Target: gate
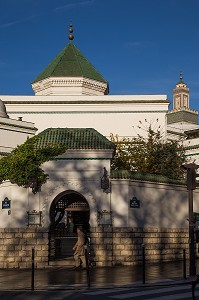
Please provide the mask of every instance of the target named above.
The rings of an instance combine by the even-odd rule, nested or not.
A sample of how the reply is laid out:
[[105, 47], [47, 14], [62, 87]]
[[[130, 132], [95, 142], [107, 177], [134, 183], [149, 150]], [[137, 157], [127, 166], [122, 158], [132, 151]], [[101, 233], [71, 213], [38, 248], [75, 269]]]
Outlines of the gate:
[[89, 232], [89, 228], [90, 210], [87, 200], [80, 194], [74, 191], [66, 191], [57, 196], [53, 201], [51, 205], [50, 212], [50, 220], [51, 222], [49, 234], [49, 260], [62, 259], [70, 258], [73, 254], [72, 248], [77, 238], [77, 227], [81, 225], [86, 232]]

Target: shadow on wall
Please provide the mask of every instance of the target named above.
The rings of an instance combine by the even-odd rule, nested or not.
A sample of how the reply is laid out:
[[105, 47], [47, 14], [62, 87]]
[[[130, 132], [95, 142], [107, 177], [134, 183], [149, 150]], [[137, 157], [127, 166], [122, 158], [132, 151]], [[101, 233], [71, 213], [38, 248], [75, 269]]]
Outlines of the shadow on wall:
[[[176, 250], [174, 247], [174, 254], [178, 255], [179, 251], [179, 245], [185, 245], [187, 238], [182, 236], [182, 232], [177, 233], [174, 229], [181, 228], [186, 228], [186, 222], [188, 209], [187, 202], [187, 195], [186, 191], [180, 188], [181, 197], [175, 196], [176, 191], [172, 193], [170, 189], [162, 189], [158, 191], [158, 183], [151, 190], [147, 186], [135, 184], [130, 191], [133, 195], [137, 195], [142, 204], [140, 209], [129, 211], [129, 183], [128, 179], [125, 188], [119, 191], [119, 198], [114, 200], [111, 194], [109, 198], [100, 187], [100, 181], [103, 171], [104, 166], [102, 161], [91, 161], [89, 167], [87, 161], [77, 161], [73, 163], [70, 161], [55, 161], [45, 164], [45, 168], [50, 177], [48, 182], [42, 186], [40, 195], [43, 218], [49, 218], [50, 205], [58, 193], [66, 191], [69, 187], [84, 196], [88, 202], [91, 210], [93, 223], [96, 227], [93, 232], [94, 240], [91, 239], [93, 255], [98, 256], [102, 253], [106, 264], [120, 261], [130, 263], [135, 262], [135, 255], [139, 261], [141, 255], [140, 253], [142, 244], [144, 243], [148, 252], [156, 250], [164, 259], [168, 244], [176, 245]], [[38, 227], [34, 235], [27, 227], [27, 223], [23, 221], [27, 216], [27, 190], [11, 185], [13, 189], [12, 193], [13, 209], [12, 216], [15, 221], [11, 222], [4, 216], [5, 228], [15, 225], [7, 233], [4, 237], [3, 244], [6, 245], [3, 255], [4, 261], [9, 260], [9, 257], [18, 255], [18, 264], [20, 264], [22, 257], [27, 257], [27, 261], [31, 256], [31, 246], [36, 244], [36, 250], [39, 251], [39, 246], [35, 239], [41, 239], [45, 237], [45, 242], [48, 247], [48, 238]], [[97, 211], [103, 207], [110, 209], [110, 204], [107, 199], [111, 200], [112, 204], [111, 209], [113, 213], [113, 226], [97, 226]], [[36, 200], [39, 195], [31, 195], [31, 207], [34, 208], [34, 199]], [[117, 220], [117, 224], [125, 224], [127, 225], [119, 228], [114, 226], [114, 220]], [[118, 210], [118, 199], [120, 202], [120, 210]], [[161, 232], [157, 232], [157, 228], [162, 228]], [[174, 217], [178, 226], [175, 228]], [[48, 231], [49, 222], [48, 226], [45, 225], [45, 230]], [[44, 245], [44, 251], [48, 251]], [[0, 185], [1, 190], [4, 185]], [[133, 222], [129, 222], [132, 218]], [[173, 235], [171, 230], [173, 228]]]

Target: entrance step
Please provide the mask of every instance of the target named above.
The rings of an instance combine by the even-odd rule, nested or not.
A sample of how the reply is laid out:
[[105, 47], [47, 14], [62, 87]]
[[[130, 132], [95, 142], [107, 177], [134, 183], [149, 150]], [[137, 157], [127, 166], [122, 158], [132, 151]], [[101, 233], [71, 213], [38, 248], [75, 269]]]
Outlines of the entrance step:
[[49, 262], [49, 266], [52, 267], [73, 267], [75, 265], [74, 258], [72, 255], [71, 257], [69, 257], [61, 258], [50, 261]]

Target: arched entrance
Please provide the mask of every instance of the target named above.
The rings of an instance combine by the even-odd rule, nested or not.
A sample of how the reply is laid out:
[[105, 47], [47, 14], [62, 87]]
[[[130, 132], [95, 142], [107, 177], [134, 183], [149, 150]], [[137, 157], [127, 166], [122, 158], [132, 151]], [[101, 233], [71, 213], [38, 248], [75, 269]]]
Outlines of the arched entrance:
[[67, 190], [56, 196], [51, 205], [50, 210], [50, 220], [49, 243], [49, 260], [62, 259], [66, 259], [72, 256], [73, 254], [72, 248], [77, 238], [77, 226], [82, 225], [85, 231], [89, 232], [89, 228], [90, 210], [87, 200], [79, 193], [75, 191], [71, 190]]

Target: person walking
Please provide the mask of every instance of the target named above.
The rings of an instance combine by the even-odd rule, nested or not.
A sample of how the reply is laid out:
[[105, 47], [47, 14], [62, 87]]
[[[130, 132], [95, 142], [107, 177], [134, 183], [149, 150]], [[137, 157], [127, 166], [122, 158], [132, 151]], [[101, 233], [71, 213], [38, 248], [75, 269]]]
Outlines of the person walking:
[[76, 243], [73, 248], [74, 252], [75, 268], [76, 269], [85, 269], [86, 267], [85, 250], [86, 235], [85, 234], [83, 230], [82, 226], [78, 226], [77, 229], [77, 236], [78, 238]]

